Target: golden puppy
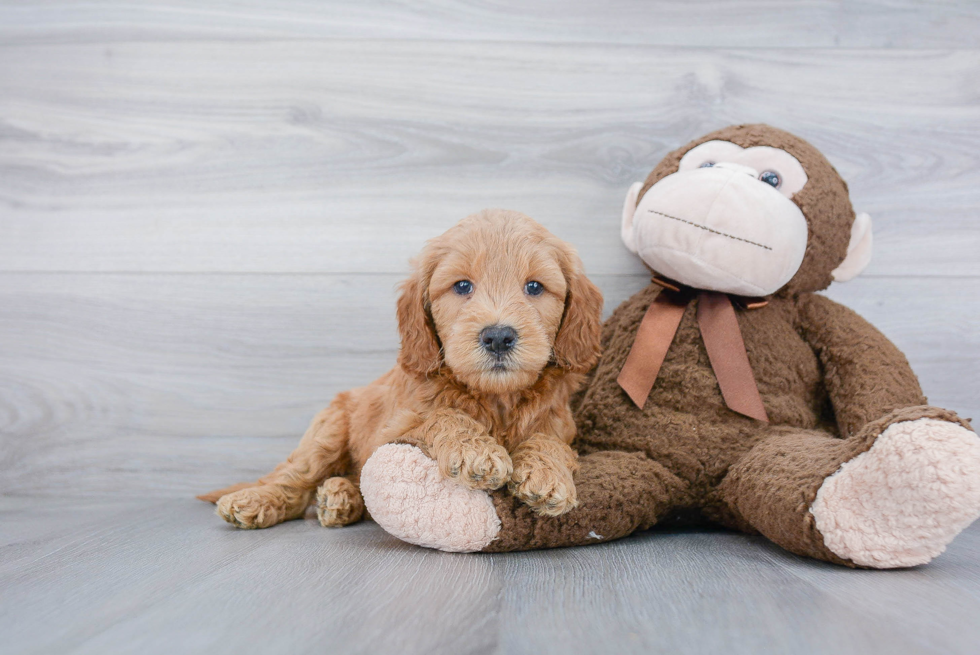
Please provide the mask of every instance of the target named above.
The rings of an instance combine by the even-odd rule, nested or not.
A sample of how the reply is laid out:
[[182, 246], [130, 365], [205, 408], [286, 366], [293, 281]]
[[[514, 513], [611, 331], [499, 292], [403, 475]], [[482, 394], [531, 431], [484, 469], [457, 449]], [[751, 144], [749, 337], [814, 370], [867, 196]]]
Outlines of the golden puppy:
[[361, 467], [378, 446], [398, 440], [421, 444], [438, 463], [441, 473], [472, 489], [496, 489], [507, 483], [511, 492], [543, 515], [561, 515], [577, 503], [573, 479], [577, 456], [569, 445], [576, 433], [568, 400], [598, 357], [602, 294], [585, 276], [575, 250], [529, 218], [514, 211], [488, 210], [469, 217], [427, 244], [402, 288], [397, 307], [401, 344], [397, 366], [370, 385], [338, 394], [329, 407], [317, 415], [290, 458], [255, 484], [238, 485], [199, 497], [217, 503], [218, 515], [240, 528], [263, 528], [303, 516], [316, 489], [318, 518], [324, 526], [342, 526], [362, 519], [365, 507], [357, 486]]

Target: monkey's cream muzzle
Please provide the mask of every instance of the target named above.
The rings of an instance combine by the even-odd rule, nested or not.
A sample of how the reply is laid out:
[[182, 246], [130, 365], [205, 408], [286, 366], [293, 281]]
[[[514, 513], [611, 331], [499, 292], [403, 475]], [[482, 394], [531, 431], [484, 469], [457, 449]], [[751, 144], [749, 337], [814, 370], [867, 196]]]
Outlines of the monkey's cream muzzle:
[[758, 179], [758, 171], [747, 166], [725, 162], [710, 167], [683, 170], [665, 177], [647, 191], [639, 205], [634, 205], [641, 186], [633, 185], [624, 207], [622, 234], [625, 245], [657, 272], [681, 283], [695, 288], [747, 296], [764, 296], [774, 293], [789, 281], [799, 269], [805, 253], [808, 234], [807, 222], [799, 208], [777, 189]]

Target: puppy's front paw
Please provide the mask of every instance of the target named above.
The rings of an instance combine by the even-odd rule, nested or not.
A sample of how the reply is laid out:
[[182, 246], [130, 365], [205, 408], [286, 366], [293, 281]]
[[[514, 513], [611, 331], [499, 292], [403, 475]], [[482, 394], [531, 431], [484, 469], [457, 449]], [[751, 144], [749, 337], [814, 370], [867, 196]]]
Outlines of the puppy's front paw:
[[511, 459], [505, 448], [496, 442], [492, 437], [481, 435], [475, 436], [467, 435], [441, 439], [433, 446], [434, 454], [441, 473], [446, 477], [457, 481], [470, 489], [485, 490], [494, 490], [504, 485], [512, 474], [513, 466]]
[[573, 471], [561, 461], [538, 452], [522, 450], [515, 454], [514, 471], [508, 486], [510, 492], [534, 510], [538, 514], [546, 516], [559, 516], [568, 512], [577, 505], [577, 496], [573, 478]]
[[285, 519], [282, 503], [267, 489], [260, 487], [254, 487], [245, 489], [222, 496], [218, 501], [216, 511], [223, 519], [239, 528], [250, 529], [270, 527], [279, 523]]

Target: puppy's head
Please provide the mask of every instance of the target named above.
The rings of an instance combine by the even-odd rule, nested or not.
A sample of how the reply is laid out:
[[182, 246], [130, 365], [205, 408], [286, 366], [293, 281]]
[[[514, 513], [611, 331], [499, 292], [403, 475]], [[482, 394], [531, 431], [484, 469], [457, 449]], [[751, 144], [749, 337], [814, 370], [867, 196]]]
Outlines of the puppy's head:
[[602, 302], [601, 293], [583, 273], [580, 259], [572, 248], [525, 215], [513, 211], [486, 210], [465, 219], [439, 237], [429, 242], [416, 262], [413, 274], [403, 285], [398, 304], [398, 317], [401, 336], [400, 366], [417, 375], [428, 376], [445, 364], [457, 379], [473, 389], [486, 393], [506, 393], [530, 387], [549, 363], [572, 372], [587, 372], [598, 358]]

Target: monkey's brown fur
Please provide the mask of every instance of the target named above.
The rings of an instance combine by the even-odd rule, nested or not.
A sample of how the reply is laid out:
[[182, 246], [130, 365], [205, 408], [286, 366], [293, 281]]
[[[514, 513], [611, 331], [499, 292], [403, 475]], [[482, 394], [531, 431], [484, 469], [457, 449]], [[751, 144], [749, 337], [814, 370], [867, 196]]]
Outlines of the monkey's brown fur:
[[[303, 516], [315, 492], [320, 523], [339, 527], [362, 519], [365, 505], [358, 489], [358, 477], [365, 460], [382, 444], [401, 439], [418, 441], [437, 461], [443, 474], [473, 489], [495, 489], [507, 484], [512, 494], [540, 514], [556, 515], [570, 510], [577, 502], [572, 475], [577, 466], [576, 455], [569, 446], [575, 430], [568, 400], [597, 359], [602, 303], [600, 291], [586, 278], [576, 252], [531, 219], [514, 211], [488, 210], [468, 218], [426, 245], [398, 300], [398, 318], [401, 341], [398, 366], [368, 386], [341, 393], [316, 417], [290, 458], [256, 483], [233, 486], [198, 497], [218, 504], [218, 514], [240, 528], [262, 528]], [[480, 346], [480, 330], [497, 322], [514, 327], [519, 335], [501, 370]], [[459, 280], [471, 280], [475, 290], [465, 298], [451, 290]], [[523, 293], [526, 282], [542, 282], [546, 291], [533, 297]]]
[[809, 510], [822, 483], [846, 462], [871, 448], [877, 436], [893, 423], [932, 417], [970, 427], [949, 411], [929, 406], [904, 355], [873, 327], [850, 310], [814, 292], [829, 286], [832, 271], [844, 259], [854, 216], [845, 182], [817, 150], [799, 138], [766, 125], [734, 126], [702, 137], [667, 156], [649, 176], [640, 196], [661, 178], [676, 171], [683, 153], [712, 138], [732, 142], [743, 147], [772, 146], [788, 151], [804, 165], [809, 182], [793, 199], [809, 221], [809, 238], [802, 267], [765, 308], [738, 312], [738, 320], [752, 369], [771, 422], [767, 425], [727, 409], [698, 329], [695, 300], [688, 306], [644, 409], [637, 409], [617, 383], [617, 377], [630, 350], [642, 317], [661, 288], [652, 284], [622, 304], [602, 328], [602, 357], [574, 402], [580, 469], [576, 477], [579, 507], [558, 519], [536, 516], [504, 492], [491, 496], [503, 527], [486, 551], [501, 551], [595, 543], [617, 538], [653, 525], [680, 509], [692, 509], [713, 522], [748, 532], [759, 532], [792, 552], [852, 566], [827, 548]]

